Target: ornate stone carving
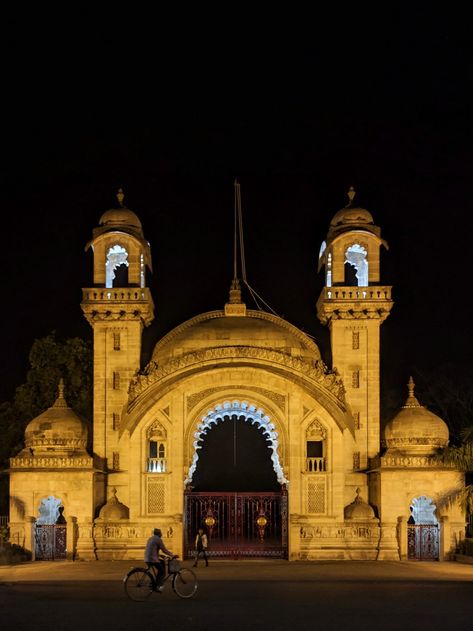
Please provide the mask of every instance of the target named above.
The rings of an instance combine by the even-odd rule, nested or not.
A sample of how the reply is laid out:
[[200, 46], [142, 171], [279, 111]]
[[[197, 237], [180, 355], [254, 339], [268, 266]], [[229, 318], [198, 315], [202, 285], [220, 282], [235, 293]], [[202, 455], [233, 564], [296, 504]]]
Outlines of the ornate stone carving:
[[373, 458], [370, 462], [371, 468], [388, 467], [398, 467], [429, 468], [448, 468], [455, 469], [454, 465], [447, 464], [440, 461], [436, 456], [418, 455], [409, 455], [398, 454], [394, 455], [389, 455]]
[[152, 437], [158, 438], [164, 441], [167, 437], [167, 433], [165, 429], [161, 423], [157, 419], [147, 428], [146, 435], [149, 440]]
[[311, 440], [318, 441], [325, 440], [327, 437], [327, 431], [325, 428], [318, 420], [314, 420], [308, 427], [306, 431], [306, 436], [307, 440]]
[[93, 459], [89, 457], [26, 457], [18, 456], [10, 459], [10, 468], [55, 468], [92, 468], [93, 464]]
[[242, 359], [265, 361], [281, 365], [296, 372], [302, 373], [305, 377], [314, 381], [326, 388], [343, 404], [345, 403], [345, 390], [341, 379], [337, 372], [329, 372], [322, 360], [309, 361], [275, 349], [267, 349], [245, 346], [231, 346], [214, 348], [191, 352], [170, 361], [162, 366], [158, 366], [155, 361], [147, 365], [143, 373], [138, 375], [130, 382], [129, 393], [129, 404], [150, 386], [162, 379], [191, 365], [213, 360]]
[[[234, 389], [243, 389], [259, 393], [273, 401], [285, 413], [285, 406], [286, 398], [285, 396], [264, 388], [253, 386], [236, 385], [231, 387]], [[191, 409], [197, 405], [200, 401], [213, 394], [223, 390], [228, 391], [228, 386], [217, 386], [219, 387], [208, 388], [187, 397], [187, 412], [189, 413]]]

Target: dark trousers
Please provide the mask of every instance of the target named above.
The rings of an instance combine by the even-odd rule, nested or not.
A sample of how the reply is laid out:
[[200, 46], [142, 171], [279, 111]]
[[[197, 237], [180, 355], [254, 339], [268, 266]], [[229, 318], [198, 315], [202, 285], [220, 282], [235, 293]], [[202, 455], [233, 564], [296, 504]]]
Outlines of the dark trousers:
[[202, 556], [205, 561], [206, 566], [208, 566], [208, 560], [205, 549], [200, 549], [202, 550], [196, 550], [196, 554], [195, 559], [194, 566], [197, 566], [199, 558], [202, 554]]
[[154, 567], [156, 570], [156, 581], [158, 586], [162, 584], [164, 580], [165, 576], [165, 564], [162, 560], [158, 562], [147, 562], [147, 564], [149, 568]]

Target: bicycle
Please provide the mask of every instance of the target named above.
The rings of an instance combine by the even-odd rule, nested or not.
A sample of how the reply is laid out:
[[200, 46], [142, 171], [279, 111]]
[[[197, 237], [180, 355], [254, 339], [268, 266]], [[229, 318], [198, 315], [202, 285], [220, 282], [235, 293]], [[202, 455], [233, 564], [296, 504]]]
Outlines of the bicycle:
[[133, 567], [123, 578], [125, 592], [129, 598], [135, 601], [143, 601], [147, 599], [152, 592], [161, 592], [161, 591], [168, 579], [172, 578], [172, 587], [174, 592], [181, 598], [191, 598], [195, 593], [198, 587], [197, 580], [195, 573], [188, 568], [183, 568], [176, 557], [171, 558], [160, 555], [160, 559], [165, 561], [165, 577], [160, 588], [157, 581], [157, 570], [154, 566], [142, 567]]

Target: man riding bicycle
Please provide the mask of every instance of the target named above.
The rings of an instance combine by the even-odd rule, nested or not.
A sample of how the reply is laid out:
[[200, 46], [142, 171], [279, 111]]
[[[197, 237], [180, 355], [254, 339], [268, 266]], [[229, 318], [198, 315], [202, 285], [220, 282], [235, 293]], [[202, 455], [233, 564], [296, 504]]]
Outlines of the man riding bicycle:
[[161, 591], [163, 582], [165, 577], [165, 568], [164, 561], [160, 559], [159, 554], [160, 551], [171, 558], [178, 557], [166, 548], [162, 540], [162, 533], [160, 529], [156, 528], [153, 531], [153, 535], [148, 539], [144, 555], [144, 561], [147, 563], [148, 567], [155, 567], [157, 575], [156, 579], [158, 587], [157, 586], [158, 591]]

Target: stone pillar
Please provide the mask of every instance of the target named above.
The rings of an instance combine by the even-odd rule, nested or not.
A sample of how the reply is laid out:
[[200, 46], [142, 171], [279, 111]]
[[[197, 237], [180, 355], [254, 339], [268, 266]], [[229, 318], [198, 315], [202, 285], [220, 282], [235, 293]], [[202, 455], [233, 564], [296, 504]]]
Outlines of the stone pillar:
[[398, 524], [392, 523], [382, 523], [380, 529], [380, 538], [378, 550], [377, 560], [392, 560], [399, 561], [400, 559], [398, 542], [396, 528]]
[[441, 516], [439, 522], [439, 561], [445, 561], [451, 560], [452, 556], [453, 550], [451, 550], [451, 530], [449, 520], [447, 516]]
[[405, 516], [399, 516], [398, 519], [397, 530], [399, 550], [400, 560], [405, 561], [408, 557], [408, 552], [407, 529], [407, 520]]
[[36, 518], [32, 516], [25, 518], [25, 529], [24, 546], [25, 550], [30, 551], [32, 555], [32, 561], [36, 560], [35, 559], [36, 544], [35, 537], [35, 530]]
[[77, 517], [69, 517], [67, 522], [66, 537], [66, 558], [69, 560], [74, 560], [76, 555], [77, 531]]
[[82, 521], [77, 523], [77, 532], [78, 534], [76, 548], [76, 558], [82, 560], [96, 560], [95, 548], [95, 544], [93, 536], [93, 528], [94, 524], [92, 519], [85, 519]]
[[297, 523], [291, 523], [291, 519], [289, 517], [288, 522], [288, 560], [290, 561], [301, 560], [301, 524], [296, 522]]

